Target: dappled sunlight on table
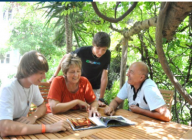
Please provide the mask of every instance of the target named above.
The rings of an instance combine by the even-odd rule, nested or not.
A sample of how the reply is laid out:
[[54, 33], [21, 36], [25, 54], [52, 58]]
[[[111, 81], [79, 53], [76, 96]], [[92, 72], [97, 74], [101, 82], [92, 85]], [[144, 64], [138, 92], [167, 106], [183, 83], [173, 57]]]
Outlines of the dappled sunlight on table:
[[139, 129], [145, 131], [145, 133], [159, 138], [162, 139], [177, 139], [181, 137], [183, 133], [184, 133], [190, 128], [187, 126], [182, 125], [172, 122], [164, 122], [157, 120], [151, 120], [149, 121], [145, 119], [141, 119], [137, 118], [137, 121], [139, 125], [136, 126], [138, 130]]
[[79, 134], [77, 133], [73, 134], [76, 136], [79, 136]]
[[[174, 122], [165, 122], [158, 120], [142, 115], [131, 112], [126, 110], [120, 109], [116, 111], [115, 115], [120, 115], [136, 123], [136, 125], [117, 127], [101, 128], [97, 129], [93, 129], [78, 131], [74, 131], [71, 129], [68, 131], [63, 132], [63, 131], [56, 133], [49, 133], [39, 134], [24, 136], [19, 136], [5, 137], [8, 139], [71, 139], [125, 139], [160, 139], [165, 140], [172, 139], [191, 138], [192, 128], [186, 125], [179, 124]], [[52, 113], [46, 115], [42, 118], [37, 121], [37, 124], [50, 124], [61, 120], [65, 120], [69, 118], [79, 118], [83, 117], [88, 116], [88, 112], [81, 110], [76, 110], [72, 111], [68, 111], [64, 113], [55, 115], [56, 114], [50, 114]], [[105, 108], [99, 108], [98, 111], [100, 112], [101, 116], [105, 116], [104, 111]]]

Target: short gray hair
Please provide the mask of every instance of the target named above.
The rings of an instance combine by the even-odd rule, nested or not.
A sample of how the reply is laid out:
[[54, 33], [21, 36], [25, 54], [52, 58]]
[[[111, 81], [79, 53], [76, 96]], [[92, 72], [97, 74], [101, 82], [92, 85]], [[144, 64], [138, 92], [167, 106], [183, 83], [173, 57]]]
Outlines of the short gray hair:
[[77, 66], [81, 69], [82, 67], [82, 63], [81, 59], [76, 55], [78, 54], [69, 54], [63, 61], [61, 65], [61, 67], [63, 74], [66, 74], [68, 71], [70, 66], [72, 65], [76, 65]]

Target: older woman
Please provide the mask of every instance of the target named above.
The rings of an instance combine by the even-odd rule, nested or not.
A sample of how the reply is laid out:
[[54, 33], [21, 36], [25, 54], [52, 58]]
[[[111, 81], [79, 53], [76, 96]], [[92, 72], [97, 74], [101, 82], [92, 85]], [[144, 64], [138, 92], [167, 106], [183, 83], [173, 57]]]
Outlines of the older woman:
[[89, 111], [89, 117], [90, 117], [94, 115], [99, 116], [101, 115], [97, 112], [98, 104], [96, 100], [96, 97], [94, 93], [91, 85], [87, 78], [81, 76], [81, 70], [82, 64], [81, 60], [78, 56], [70, 54], [63, 62], [61, 66], [63, 74], [63, 76], [59, 76], [55, 78], [54, 79], [51, 85], [48, 96], [47, 112], [49, 113], [52, 112], [53, 114], [66, 112], [67, 111], [71, 109], [81, 109], [83, 108]]

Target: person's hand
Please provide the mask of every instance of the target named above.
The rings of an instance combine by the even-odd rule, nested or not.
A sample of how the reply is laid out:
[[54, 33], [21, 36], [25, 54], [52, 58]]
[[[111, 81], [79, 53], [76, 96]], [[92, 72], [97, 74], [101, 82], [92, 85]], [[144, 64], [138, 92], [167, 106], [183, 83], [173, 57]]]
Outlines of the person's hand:
[[47, 82], [51, 84], [53, 80], [56, 76], [52, 76]]
[[89, 115], [89, 117], [100, 117], [100, 114], [95, 107], [91, 107], [88, 111]]
[[71, 129], [69, 125], [66, 121], [60, 120], [62, 121], [57, 122], [53, 124], [46, 125], [46, 132], [54, 133], [55, 132], [62, 131], [66, 131]]
[[98, 100], [98, 103], [99, 107], [105, 107], [106, 105], [106, 104]]
[[99, 98], [98, 103], [100, 108], [101, 107], [104, 107], [109, 104], [102, 98]]
[[107, 106], [104, 111], [104, 114], [111, 116], [115, 114], [115, 112], [113, 108], [109, 106]]
[[78, 103], [76, 104], [80, 107], [80, 111], [81, 110], [85, 109], [87, 112], [90, 107], [90, 105], [85, 102], [81, 100], [77, 100]]
[[135, 105], [130, 105], [129, 107], [131, 111], [135, 113], [139, 113], [140, 114], [142, 110], [141, 108]]
[[37, 119], [33, 116], [25, 117], [23, 116], [15, 121], [27, 124], [34, 124], [36, 120]]

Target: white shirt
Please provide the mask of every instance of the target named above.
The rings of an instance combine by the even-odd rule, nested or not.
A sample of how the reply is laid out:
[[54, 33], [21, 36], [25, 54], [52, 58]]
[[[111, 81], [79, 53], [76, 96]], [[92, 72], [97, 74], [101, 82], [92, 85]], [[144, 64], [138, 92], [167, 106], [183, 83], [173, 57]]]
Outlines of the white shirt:
[[[139, 107], [143, 109], [149, 110], [151, 111], [156, 109], [166, 104], [157, 86], [154, 81], [150, 80], [152, 79], [146, 79], [141, 88], [138, 92], [135, 101], [133, 99], [134, 92], [133, 89], [129, 83], [128, 85], [128, 82], [125, 83], [117, 95], [117, 97], [123, 100], [128, 99], [129, 103], [129, 106], [139, 104]], [[147, 105], [144, 100], [144, 95], [147, 102]]]
[[[25, 87], [25, 89], [21, 86], [16, 78], [15, 78], [11, 80], [11, 82], [2, 87], [2, 88], [0, 91], [0, 120], [6, 119], [11, 120], [18, 118], [22, 117], [20, 116], [25, 116], [28, 114], [30, 107], [31, 103], [33, 103], [38, 106], [42, 104], [44, 100], [42, 97], [40, 92], [38, 86], [34, 85], [31, 85], [30, 88], [26, 89]], [[29, 106], [28, 104], [29, 101]]]

